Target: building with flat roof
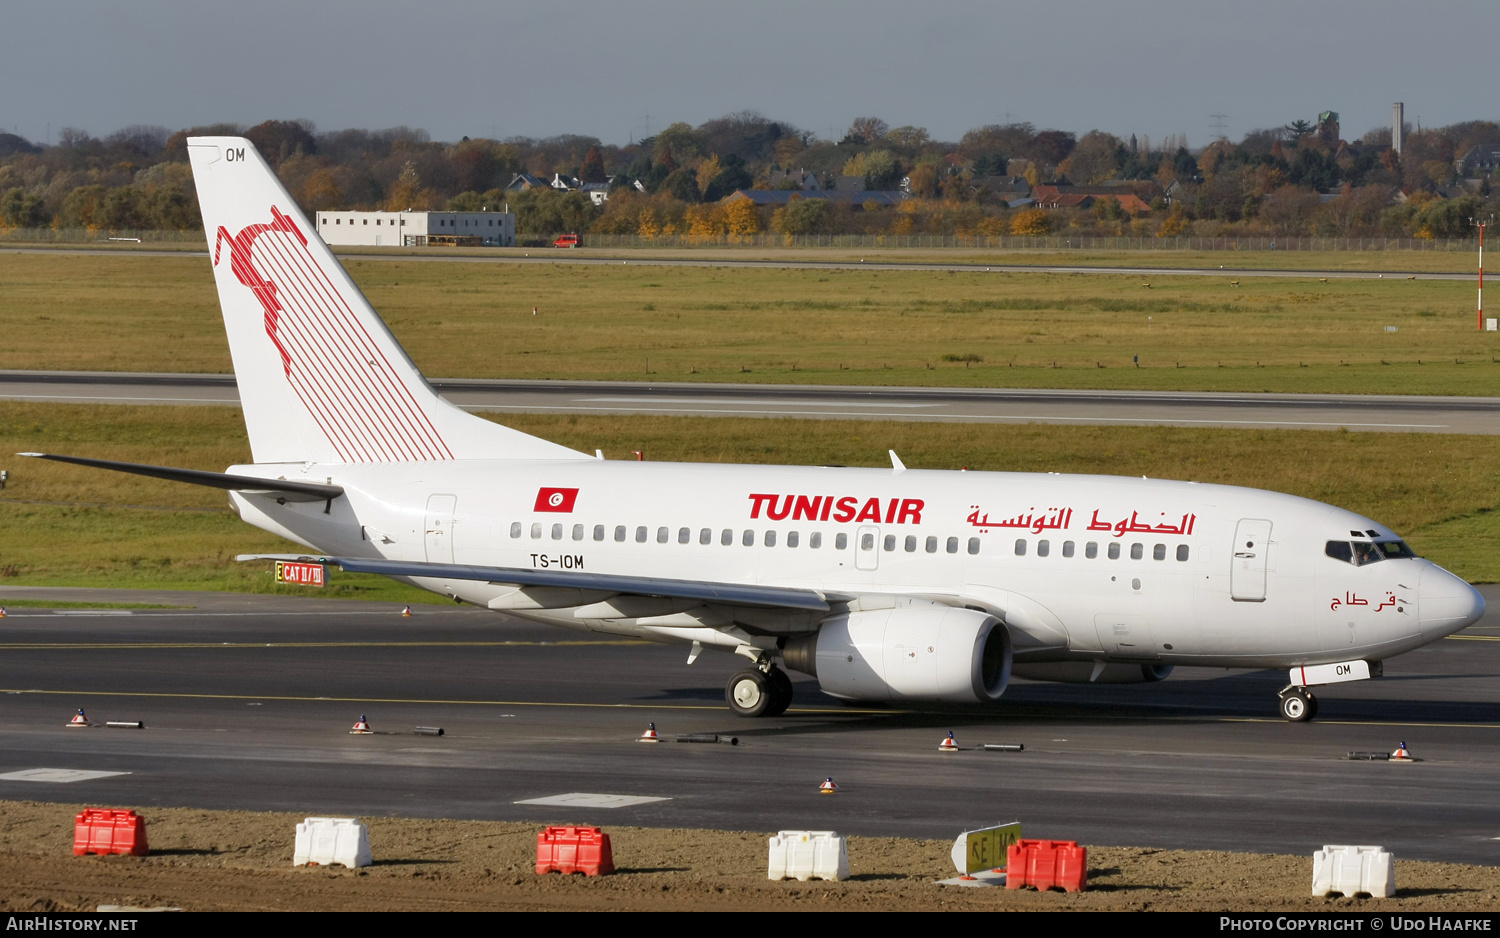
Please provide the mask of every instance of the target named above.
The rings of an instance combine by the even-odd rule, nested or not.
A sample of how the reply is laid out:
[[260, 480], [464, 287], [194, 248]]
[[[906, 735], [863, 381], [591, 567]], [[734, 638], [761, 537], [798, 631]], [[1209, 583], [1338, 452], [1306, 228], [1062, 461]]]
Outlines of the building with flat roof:
[[330, 245], [391, 246], [425, 245], [429, 243], [476, 244], [488, 246], [515, 246], [515, 215], [507, 212], [319, 211], [316, 215], [316, 225], [324, 241]]

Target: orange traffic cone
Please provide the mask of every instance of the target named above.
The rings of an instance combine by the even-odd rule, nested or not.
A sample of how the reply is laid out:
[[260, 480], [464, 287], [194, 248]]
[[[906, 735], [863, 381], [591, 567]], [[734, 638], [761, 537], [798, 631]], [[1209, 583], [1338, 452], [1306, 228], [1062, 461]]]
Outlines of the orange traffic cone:
[[661, 741], [653, 721], [648, 727], [637, 739], [638, 742], [655, 743]]
[[81, 707], [66, 726], [71, 727], [87, 727], [90, 725], [83, 709]]
[[1398, 762], [1412, 762], [1416, 761], [1410, 754], [1405, 742], [1403, 741], [1399, 743], [1398, 747], [1391, 755], [1389, 761]]
[[958, 752], [959, 748], [953, 733], [950, 731], [945, 739], [940, 744], [938, 748], [940, 752]]
[[360, 735], [373, 734], [373, 730], [370, 727], [367, 721], [366, 716], [362, 714], [350, 732], [351, 735]]
[[401, 613], [401, 617], [412, 617], [412, 612], [409, 605], [404, 607]]
[[838, 789], [836, 784], [830, 776], [819, 786], [819, 793], [824, 795], [836, 793]]

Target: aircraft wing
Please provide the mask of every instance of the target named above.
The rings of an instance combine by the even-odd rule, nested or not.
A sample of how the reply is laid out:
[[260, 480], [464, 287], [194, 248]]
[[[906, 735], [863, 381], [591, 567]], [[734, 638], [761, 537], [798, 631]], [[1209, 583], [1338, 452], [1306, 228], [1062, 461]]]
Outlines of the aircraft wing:
[[[237, 560], [298, 560], [332, 563], [347, 572], [365, 572], [383, 575], [473, 580], [515, 586], [542, 586], [604, 591], [618, 594], [666, 598], [692, 599], [710, 603], [804, 612], [829, 612], [829, 595], [817, 590], [648, 577], [587, 573], [577, 571], [529, 569], [377, 559], [287, 555], [239, 555]], [[834, 602], [853, 597], [833, 596]]]
[[341, 486], [276, 479], [270, 479], [197, 470], [40, 453], [20, 453], [16, 455], [146, 476], [172, 481], [211, 487], [251, 494], [272, 496], [291, 501], [328, 501], [343, 494], [344, 490]]

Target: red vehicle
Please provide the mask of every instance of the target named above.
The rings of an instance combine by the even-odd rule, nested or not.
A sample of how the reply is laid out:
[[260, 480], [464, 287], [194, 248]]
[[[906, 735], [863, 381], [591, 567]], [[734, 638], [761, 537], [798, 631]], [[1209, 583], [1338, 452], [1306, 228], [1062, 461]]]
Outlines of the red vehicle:
[[581, 240], [579, 234], [563, 234], [555, 240], [552, 245], [555, 248], [576, 248], [581, 246]]

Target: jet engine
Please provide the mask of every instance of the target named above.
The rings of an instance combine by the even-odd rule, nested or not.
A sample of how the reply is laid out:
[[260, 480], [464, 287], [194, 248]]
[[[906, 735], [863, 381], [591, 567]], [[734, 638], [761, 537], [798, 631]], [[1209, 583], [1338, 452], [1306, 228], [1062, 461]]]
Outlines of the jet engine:
[[936, 605], [923, 605], [843, 614], [826, 620], [816, 634], [793, 637], [782, 650], [786, 667], [818, 677], [823, 692], [846, 700], [927, 700], [969, 703], [995, 701], [1005, 692], [1011, 673], [1012, 647], [1008, 631], [995, 617], [980, 611]]
[[1017, 664], [1011, 669], [1014, 676], [1030, 680], [1066, 683], [1122, 684], [1158, 682], [1166, 679], [1173, 670], [1173, 665], [1113, 663], [1104, 664], [1102, 668], [1094, 661], [1061, 662]]

